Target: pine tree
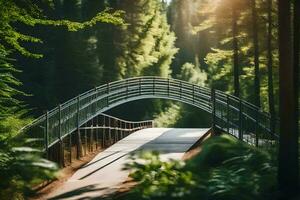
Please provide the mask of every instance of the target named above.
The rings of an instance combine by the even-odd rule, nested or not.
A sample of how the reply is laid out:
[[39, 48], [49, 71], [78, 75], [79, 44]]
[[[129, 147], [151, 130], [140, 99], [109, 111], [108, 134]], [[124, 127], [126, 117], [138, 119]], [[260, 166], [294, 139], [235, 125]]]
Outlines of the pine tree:
[[271, 125], [270, 123], [271, 131], [274, 132], [275, 131], [276, 121], [275, 103], [274, 98], [273, 76], [273, 57], [272, 38], [273, 36], [272, 35], [273, 27], [272, 29], [273, 23], [272, 10], [273, 0], [268, 0], [267, 3], [267, 17], [268, 15], [267, 24], [267, 50], [267, 60], [268, 80], [268, 102], [269, 110], [271, 118]]
[[170, 32], [170, 28], [167, 22], [163, 4], [158, 0], [153, 1], [141, 0], [136, 1], [128, 0], [120, 1], [120, 9], [124, 10], [127, 14], [126, 17], [126, 21], [129, 25], [121, 32], [122, 37], [121, 42], [122, 54], [117, 59], [117, 65], [124, 69], [122, 77], [130, 77], [144, 75], [151, 75], [168, 76], [170, 73], [170, 65], [173, 57], [177, 50], [174, 46], [175, 38], [174, 34]]
[[261, 86], [260, 85], [260, 70], [259, 51], [259, 50], [258, 32], [259, 32], [257, 21], [257, 7], [256, 0], [251, 0], [252, 24], [252, 35], [253, 39], [254, 55], [254, 65], [255, 69], [254, 76], [255, 98], [255, 105], [259, 107], [261, 106], [260, 97], [261, 99], [260, 90]]

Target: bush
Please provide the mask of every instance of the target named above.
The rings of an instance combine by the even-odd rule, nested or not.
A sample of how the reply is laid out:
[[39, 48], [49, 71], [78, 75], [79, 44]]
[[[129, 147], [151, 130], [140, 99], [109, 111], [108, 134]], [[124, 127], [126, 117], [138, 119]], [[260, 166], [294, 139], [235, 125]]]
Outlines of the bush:
[[162, 162], [157, 153], [141, 153], [138, 157], [134, 157], [134, 162], [127, 166], [134, 170], [131, 177], [139, 184], [123, 198], [128, 199], [173, 199], [230, 200], [234, 199], [245, 200], [251, 200], [255, 199], [260, 200], [273, 199], [273, 193], [276, 183], [276, 168], [269, 154], [251, 147], [227, 135], [214, 137], [203, 143], [202, 150], [200, 154], [185, 163], [180, 161]]
[[26, 141], [23, 140], [21, 145], [20, 141], [16, 141], [15, 137], [20, 129], [27, 121], [12, 117], [9, 117], [4, 120], [0, 120], [0, 200], [7, 200], [24, 199], [26, 195], [32, 192], [32, 187], [46, 180], [51, 179], [55, 177], [55, 173], [58, 168], [54, 163], [49, 161], [42, 158], [42, 152], [36, 149], [28, 147], [35, 141], [29, 139]]
[[35, 186], [45, 180], [48, 180], [54, 178], [57, 168], [56, 164], [42, 158], [40, 151], [29, 147], [12, 147], [5, 139], [0, 142], [0, 195], [2, 200], [9, 199], [23, 199], [25, 195], [30, 193], [33, 186]]

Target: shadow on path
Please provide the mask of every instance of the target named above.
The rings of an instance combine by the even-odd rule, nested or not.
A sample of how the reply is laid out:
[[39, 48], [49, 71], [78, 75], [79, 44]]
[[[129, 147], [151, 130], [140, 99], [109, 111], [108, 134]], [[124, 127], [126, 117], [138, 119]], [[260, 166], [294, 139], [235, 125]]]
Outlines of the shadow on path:
[[[166, 130], [161, 134], [157, 137], [153, 139], [146, 142], [136, 149], [132, 151], [126, 152], [126, 149], [117, 151], [105, 156], [82, 167], [79, 169], [83, 169], [94, 164], [98, 165], [99, 161], [102, 161], [114, 155], [121, 153], [121, 155], [109, 162], [105, 163], [77, 180], [83, 180], [91, 176], [100, 170], [111, 165], [115, 162], [124, 157], [131, 154], [135, 154], [141, 151], [151, 151], [155, 150], [162, 154], [167, 153], [183, 153], [188, 150], [206, 134], [209, 129], [186, 129], [186, 131], [183, 129], [172, 129], [174, 128]], [[88, 200], [103, 199], [106, 195], [115, 191], [114, 189], [108, 187], [104, 187], [100, 188], [98, 184], [86, 186], [79, 188], [77, 188], [71, 191], [66, 192], [57, 196], [50, 198], [50, 200], [68, 199], [69, 198], [75, 197], [74, 199], [79, 200]], [[138, 141], [130, 138], [122, 142], [130, 144], [133, 141]], [[200, 137], [196, 135], [193, 135], [194, 132], [198, 132], [203, 131], [203, 135]], [[88, 194], [98, 192], [100, 194], [95, 196], [88, 196]], [[125, 181], [124, 179], [120, 181]], [[80, 182], [77, 183], [80, 184]]]
[[[51, 200], [60, 200], [66, 198], [74, 197], [75, 196], [79, 196], [86, 193], [87, 194], [91, 192], [98, 192], [109, 189], [107, 188], [97, 188], [97, 184], [93, 185], [91, 185], [80, 188], [78, 188], [68, 192], [62, 194], [48, 199]], [[94, 197], [85, 196], [87, 197], [83, 197], [76, 199], [79, 200], [90, 200]], [[99, 197], [98, 198], [99, 200]]]

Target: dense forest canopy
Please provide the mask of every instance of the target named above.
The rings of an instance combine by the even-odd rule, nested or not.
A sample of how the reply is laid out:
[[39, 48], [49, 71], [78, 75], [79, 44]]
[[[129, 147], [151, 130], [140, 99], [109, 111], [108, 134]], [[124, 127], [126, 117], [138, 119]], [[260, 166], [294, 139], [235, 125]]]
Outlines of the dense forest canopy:
[[47, 18], [69, 20], [82, 22], [90, 19], [99, 12], [104, 11], [108, 8], [124, 11], [124, 19], [126, 24], [119, 26], [103, 23], [98, 23], [93, 27], [75, 32], [69, 32], [65, 27], [57, 27], [39, 25], [32, 27], [17, 26], [21, 31], [42, 40], [43, 44], [25, 44], [28, 48], [38, 52], [44, 58], [37, 59], [27, 58], [17, 55], [17, 70], [22, 70], [15, 76], [25, 84], [17, 89], [32, 96], [22, 98], [38, 115], [87, 90], [105, 83], [123, 78], [147, 75], [182, 77], [181, 73], [187, 64], [193, 65], [198, 75], [203, 77], [199, 81], [208, 86], [237, 95], [271, 113], [275, 116], [278, 110], [278, 63], [276, 3], [271, 1], [251, 1], [207, 1], [203, 0], [195, 1], [176, 0], [167, 2], [161, 1], [85, 1], [73, 0], [71, 1], [54, 1], [52, 7], [43, 9], [43, 13]]

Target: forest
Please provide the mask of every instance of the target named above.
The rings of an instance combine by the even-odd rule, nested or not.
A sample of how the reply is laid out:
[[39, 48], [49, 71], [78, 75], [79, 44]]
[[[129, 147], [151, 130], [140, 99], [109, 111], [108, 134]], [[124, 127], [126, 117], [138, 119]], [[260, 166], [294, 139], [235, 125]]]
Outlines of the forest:
[[[130, 0], [0, 0], [0, 195], [6, 199], [25, 199], [33, 193], [32, 186], [45, 180], [53, 178], [58, 169], [56, 164], [43, 158], [42, 153], [35, 149], [27, 147], [30, 141], [15, 141], [21, 128], [49, 110], [86, 91], [107, 83], [132, 77], [153, 76], [178, 79], [225, 92], [249, 102], [271, 116], [270, 131], [279, 133], [279, 145], [269, 153], [250, 148], [225, 137], [216, 139], [220, 149], [214, 149], [212, 142], [203, 147], [205, 154], [187, 164], [188, 170], [177, 163], [170, 165], [164, 163], [167, 173], [179, 173], [178, 178], [155, 188], [151, 180], [146, 180], [129, 195], [128, 199], [216, 199], [297, 199], [299, 188], [299, 118], [300, 18], [300, 1], [296, 0]], [[154, 119], [156, 127], [210, 127], [212, 117], [205, 112], [175, 101], [155, 99], [131, 102], [114, 108], [107, 113], [130, 120], [143, 120]], [[213, 178], [196, 172], [195, 163], [199, 162], [199, 169], [215, 168], [215, 161], [208, 158], [214, 151], [221, 152], [222, 147], [225, 153], [228, 148], [234, 148], [238, 151], [258, 155], [242, 163], [236, 161], [227, 168], [223, 166], [212, 170]], [[145, 159], [150, 159], [155, 172], [156, 155], [140, 155]], [[245, 174], [237, 174], [227, 183], [226, 176], [244, 168]], [[243, 155], [229, 150], [221, 159]], [[149, 173], [138, 166], [130, 166], [143, 173]], [[190, 173], [197, 174], [197, 181], [190, 177]], [[137, 173], [132, 176], [139, 181], [141, 174]], [[249, 184], [245, 176], [251, 177], [254, 181]], [[261, 165], [261, 169], [254, 168], [254, 164]], [[158, 181], [164, 182], [164, 177], [158, 177]], [[199, 189], [195, 184], [205, 185]], [[228, 184], [233, 184], [231, 188], [224, 187]], [[204, 178], [207, 182], [196, 182]], [[224, 143], [233, 145], [227, 148]]]

